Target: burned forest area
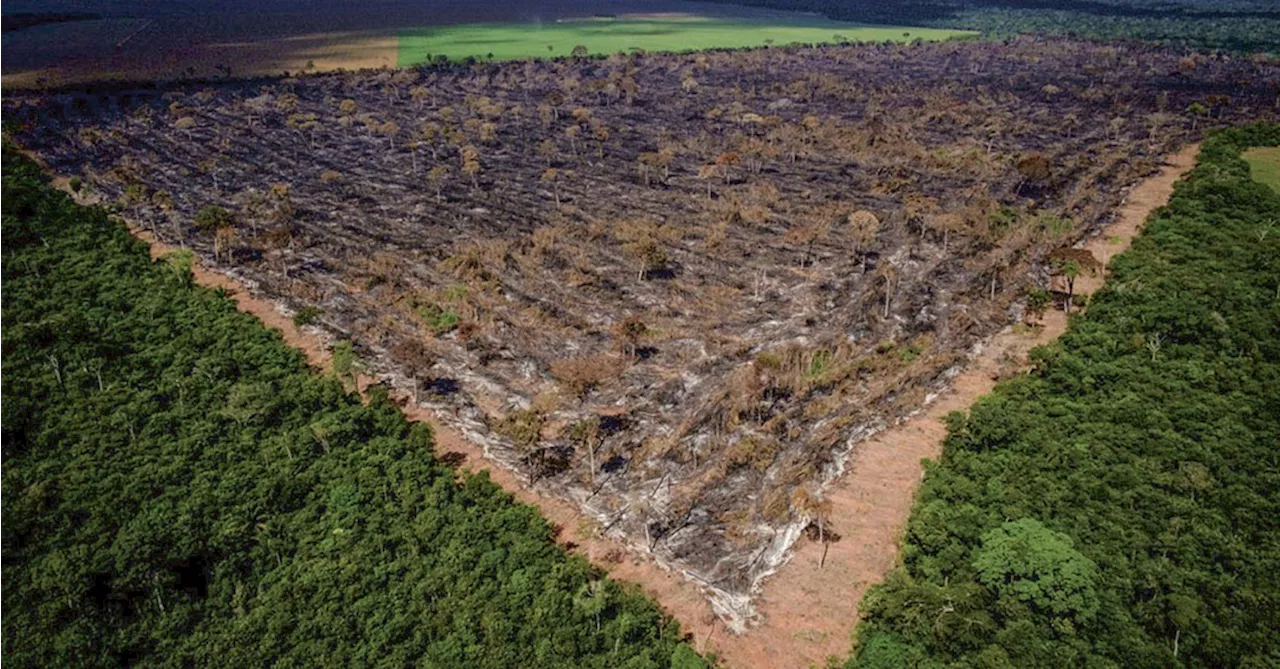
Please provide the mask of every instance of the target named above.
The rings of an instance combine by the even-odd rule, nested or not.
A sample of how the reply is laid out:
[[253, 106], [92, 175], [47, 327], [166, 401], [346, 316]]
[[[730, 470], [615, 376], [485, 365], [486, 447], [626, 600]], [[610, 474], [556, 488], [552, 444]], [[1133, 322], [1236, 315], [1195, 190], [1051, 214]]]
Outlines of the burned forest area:
[[1154, 48], [1026, 38], [999, 43], [967, 41], [909, 45], [855, 45], [452, 65], [103, 92], [5, 96], [11, 137], [39, 155], [86, 200], [105, 203], [170, 246], [183, 246], [336, 342], [352, 342], [361, 374], [390, 385], [479, 443], [534, 488], [574, 501], [594, 523], [574, 531], [609, 534], [695, 579], [732, 626], [750, 623], [752, 593], [817, 520], [838, 536], [840, 520], [824, 518], [822, 494], [865, 438], [924, 406], [985, 338], [1042, 308], [1064, 308], [1068, 294], [1045, 306], [1042, 289], [1064, 290], [1078, 271], [1103, 271], [1071, 249], [1108, 222], [1130, 187], [1208, 128], [1275, 117], [1279, 68], [1265, 60], [1201, 55]]

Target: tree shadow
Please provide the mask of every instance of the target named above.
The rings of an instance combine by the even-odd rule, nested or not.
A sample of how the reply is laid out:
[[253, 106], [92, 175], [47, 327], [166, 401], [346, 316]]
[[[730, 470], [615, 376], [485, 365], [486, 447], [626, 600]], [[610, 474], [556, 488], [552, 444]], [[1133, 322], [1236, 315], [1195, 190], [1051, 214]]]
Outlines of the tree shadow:
[[826, 543], [836, 543], [842, 540], [842, 535], [832, 530], [830, 526], [824, 526], [821, 532], [816, 521], [812, 521], [804, 530], [804, 534], [806, 538], [812, 541], [823, 541]]
[[629, 459], [622, 455], [616, 455], [603, 463], [600, 468], [603, 473], [613, 473], [625, 470], [629, 464]]
[[462, 452], [454, 451], [448, 451], [438, 456], [438, 460], [443, 464], [451, 469], [457, 470], [468, 460], [468, 456]]
[[434, 395], [443, 396], [450, 396], [455, 394], [459, 391], [460, 387], [456, 379], [441, 377], [443, 378], [436, 378], [424, 384], [424, 390]]

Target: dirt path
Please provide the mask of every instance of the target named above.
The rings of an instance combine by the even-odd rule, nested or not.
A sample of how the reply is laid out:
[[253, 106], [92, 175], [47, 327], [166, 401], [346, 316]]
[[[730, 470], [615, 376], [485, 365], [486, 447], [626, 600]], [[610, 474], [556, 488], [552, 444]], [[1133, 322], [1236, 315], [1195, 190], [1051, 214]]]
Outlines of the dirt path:
[[[917, 416], [857, 446], [844, 475], [827, 494], [832, 504], [832, 527], [843, 539], [830, 545], [823, 569], [817, 568], [822, 546], [804, 539], [795, 547], [793, 559], [766, 582], [757, 604], [764, 621], [741, 636], [732, 635], [714, 615], [699, 589], [681, 574], [665, 570], [647, 558], [628, 553], [620, 543], [582, 531], [592, 524], [569, 502], [525, 490], [518, 475], [485, 459], [481, 448], [438, 421], [430, 410], [406, 404], [405, 413], [410, 419], [432, 424], [439, 453], [461, 453], [464, 468], [489, 471], [490, 478], [521, 501], [538, 507], [544, 517], [561, 528], [560, 542], [608, 571], [613, 578], [638, 585], [681, 623], [700, 652], [714, 651], [729, 667], [804, 667], [847, 655], [860, 601], [869, 585], [881, 580], [897, 560], [899, 540], [922, 475], [921, 459], [938, 457], [945, 431], [942, 419], [951, 411], [965, 409], [993, 388], [998, 370], [1012, 360], [1021, 362], [1030, 348], [1052, 341], [1066, 329], [1066, 315], [1054, 311], [1044, 318], [1044, 326], [1031, 332], [1010, 328], [994, 337], [956, 378], [952, 387]], [[1193, 144], [1172, 157], [1159, 174], [1133, 188], [1115, 221], [1085, 245], [1104, 264], [1128, 246], [1151, 211], [1166, 202], [1177, 179], [1193, 165], [1198, 146]], [[325, 369], [330, 359], [327, 343], [315, 332], [299, 329], [272, 301], [252, 295], [238, 280], [195, 263], [193, 274], [200, 285], [224, 288], [240, 309], [281, 332], [286, 342], [304, 352], [312, 365]], [[153, 258], [175, 250], [133, 225], [133, 234], [150, 244]], [[1101, 285], [1102, 277], [1077, 279], [1077, 293], [1090, 294]], [[66, 178], [55, 178], [54, 185], [68, 191]]]

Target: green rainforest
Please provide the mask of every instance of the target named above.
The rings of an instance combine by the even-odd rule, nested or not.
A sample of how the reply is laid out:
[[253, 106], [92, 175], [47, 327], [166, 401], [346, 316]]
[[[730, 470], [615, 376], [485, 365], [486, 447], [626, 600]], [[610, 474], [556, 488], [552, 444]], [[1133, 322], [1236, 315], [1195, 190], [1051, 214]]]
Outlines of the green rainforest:
[[849, 667], [1278, 667], [1280, 658], [1280, 194], [1253, 180], [1240, 153], [1252, 145], [1280, 145], [1280, 126], [1260, 125], [1212, 134], [1205, 142], [1197, 166], [1179, 186], [1168, 205], [1154, 213], [1131, 249], [1114, 260], [1105, 286], [1056, 344], [1033, 352], [1034, 372], [1002, 383], [967, 415], [953, 414], [942, 460], [930, 465], [905, 537], [903, 565], [868, 594]]
[[553, 529], [529, 507], [519, 505], [482, 475], [463, 478], [433, 458], [429, 429], [408, 423], [384, 395], [364, 404], [334, 380], [310, 371], [300, 356], [222, 294], [195, 286], [182, 255], [152, 263], [145, 247], [102, 210], [80, 207], [47, 186], [35, 165], [6, 147], [3, 158], [3, 652], [6, 666], [178, 666], [700, 667], [706, 664], [682, 640], [678, 626], [642, 595], [619, 585], [553, 543]]
[[710, 0], [730, 4], [740, 4], [818, 13], [834, 20], [978, 31], [988, 38], [1006, 38], [1021, 34], [1087, 38], [1104, 41], [1148, 42], [1181, 49], [1280, 54], [1280, 7], [1272, 0], [895, 0], [889, 3], [882, 0]]

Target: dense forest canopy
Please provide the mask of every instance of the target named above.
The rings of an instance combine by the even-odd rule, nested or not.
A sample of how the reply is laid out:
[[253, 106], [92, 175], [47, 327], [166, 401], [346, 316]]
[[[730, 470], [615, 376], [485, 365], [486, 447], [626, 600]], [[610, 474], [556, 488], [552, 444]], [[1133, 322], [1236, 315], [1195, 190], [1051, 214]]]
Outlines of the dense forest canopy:
[[529, 507], [516, 504], [483, 475], [460, 477], [433, 458], [431, 433], [409, 422], [377, 392], [367, 407], [335, 381], [307, 370], [301, 356], [224, 296], [195, 286], [183, 253], [152, 263], [144, 246], [102, 210], [81, 208], [45, 185], [35, 165], [5, 147], [3, 161], [3, 607], [3, 658], [14, 666], [444, 666], [697, 667], [706, 665], [680, 638], [679, 628], [650, 602], [555, 546], [552, 528]]
[[1210, 135], [1197, 165], [1165, 208], [1154, 214], [1132, 249], [1114, 260], [1105, 287], [1057, 344], [1037, 351], [1034, 372], [1003, 383], [967, 415], [953, 414], [941, 462], [930, 465], [907, 530], [903, 565], [868, 595], [850, 667], [1277, 666], [1280, 645], [1280, 378], [1280, 195], [1252, 179], [1240, 152], [1249, 145], [1280, 145], [1280, 126], [1260, 125]]
[[891, 2], [872, 0], [711, 0], [732, 3], [821, 13], [833, 19], [877, 23], [918, 25], [979, 30], [990, 36], [1003, 37], [1024, 33], [1083, 37], [1105, 40], [1140, 41], [1194, 49], [1280, 53], [1280, 7], [1267, 0], [906, 0]]

